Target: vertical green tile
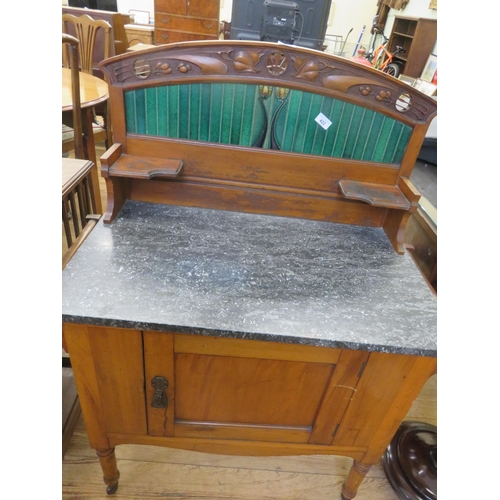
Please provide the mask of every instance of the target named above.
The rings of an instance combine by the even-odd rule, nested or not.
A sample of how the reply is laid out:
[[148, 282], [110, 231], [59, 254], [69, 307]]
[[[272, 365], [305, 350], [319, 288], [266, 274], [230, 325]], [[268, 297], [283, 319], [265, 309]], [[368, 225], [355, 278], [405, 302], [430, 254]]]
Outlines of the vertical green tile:
[[147, 132], [146, 124], [145, 103], [145, 89], [139, 89], [135, 91], [135, 106], [136, 110], [135, 117], [136, 129], [136, 133], [141, 134], [146, 134]]
[[151, 135], [158, 135], [157, 118], [157, 88], [148, 88], [145, 92], [145, 108], [146, 134]]
[[354, 105], [348, 103], [344, 103], [342, 114], [338, 123], [337, 135], [332, 156], [341, 157], [345, 147], [345, 143], [349, 132], [349, 127], [354, 109]]
[[411, 134], [411, 128], [407, 126], [402, 125], [401, 129], [401, 133], [397, 144], [395, 148], [394, 157], [393, 162], [400, 162], [406, 150]]
[[208, 114], [208, 119], [210, 124], [209, 137], [209, 141], [217, 143], [220, 141], [221, 118], [222, 116], [222, 85], [211, 85], [211, 94], [210, 105], [207, 110]]
[[211, 99], [211, 84], [201, 84], [200, 104], [199, 117], [200, 115], [199, 124], [199, 134], [198, 139], [202, 141], [210, 141], [210, 121]]
[[234, 84], [222, 84], [222, 101], [221, 124], [220, 142], [224, 144], [230, 144], [230, 140], [232, 129], [233, 120], [234, 104]]
[[167, 95], [168, 109], [167, 121], [168, 125], [169, 137], [175, 138], [179, 138], [179, 90], [178, 86], [169, 86]]
[[188, 138], [191, 140], [199, 140], [200, 124], [200, 120], [204, 120], [202, 116], [200, 116], [201, 92], [200, 84], [190, 84], [189, 87], [189, 123]]
[[137, 133], [136, 121], [135, 116], [136, 112], [135, 105], [135, 94], [132, 90], [124, 93], [125, 118], [126, 129], [127, 133]]
[[164, 86], [156, 87], [157, 109], [157, 135], [161, 136], [165, 136], [168, 134], [167, 121], [168, 112], [167, 91], [168, 87]]

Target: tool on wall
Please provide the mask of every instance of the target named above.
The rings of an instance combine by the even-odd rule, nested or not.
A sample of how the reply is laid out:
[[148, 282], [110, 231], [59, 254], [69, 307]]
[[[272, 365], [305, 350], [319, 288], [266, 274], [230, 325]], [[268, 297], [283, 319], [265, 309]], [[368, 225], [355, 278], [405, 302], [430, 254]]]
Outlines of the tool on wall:
[[363, 36], [366, 26], [367, 25], [363, 25], [362, 30], [358, 39], [358, 42], [357, 42], [352, 55], [353, 57], [356, 55], [358, 47]]

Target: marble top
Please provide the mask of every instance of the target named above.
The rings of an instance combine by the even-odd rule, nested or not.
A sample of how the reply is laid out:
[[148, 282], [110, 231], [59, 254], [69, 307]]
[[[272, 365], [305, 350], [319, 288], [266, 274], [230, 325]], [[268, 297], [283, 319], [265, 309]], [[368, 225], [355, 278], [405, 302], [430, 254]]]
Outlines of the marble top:
[[397, 255], [382, 229], [290, 218], [128, 201], [112, 224], [99, 222], [62, 273], [62, 321], [95, 325], [210, 335], [428, 356], [437, 356], [437, 301], [408, 253]]

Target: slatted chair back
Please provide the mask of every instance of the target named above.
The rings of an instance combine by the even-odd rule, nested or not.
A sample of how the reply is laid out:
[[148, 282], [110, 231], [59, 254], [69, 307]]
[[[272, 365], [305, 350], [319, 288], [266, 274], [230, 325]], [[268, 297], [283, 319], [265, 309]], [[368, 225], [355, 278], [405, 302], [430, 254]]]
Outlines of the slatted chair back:
[[[93, 74], [93, 61], [96, 48], [96, 41], [98, 33], [101, 30], [104, 34], [104, 59], [114, 56], [112, 28], [108, 22], [103, 20], [96, 20], [87, 15], [77, 16], [70, 14], [63, 14], [62, 19], [63, 33], [73, 34], [80, 42], [79, 51], [81, 70], [86, 73]], [[64, 57], [63, 63], [67, 60]]]

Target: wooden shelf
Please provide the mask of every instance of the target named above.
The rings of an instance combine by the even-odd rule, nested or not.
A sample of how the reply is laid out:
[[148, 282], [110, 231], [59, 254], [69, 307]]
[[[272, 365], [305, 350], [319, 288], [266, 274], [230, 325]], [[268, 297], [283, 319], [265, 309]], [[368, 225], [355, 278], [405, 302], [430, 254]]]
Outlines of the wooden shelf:
[[339, 184], [341, 191], [345, 198], [361, 201], [365, 202], [373, 206], [396, 209], [406, 210], [410, 210], [411, 204], [408, 199], [404, 196], [402, 192], [397, 186], [385, 185], [363, 182], [344, 180], [340, 180]]
[[183, 165], [183, 161], [178, 159], [173, 159], [151, 158], [141, 156], [127, 155], [121, 155], [109, 170], [109, 175], [116, 177], [123, 177], [139, 179], [149, 179], [174, 178], [178, 176], [182, 169]]
[[394, 34], [401, 36], [405, 36], [404, 37], [413, 39], [414, 37], [411, 35], [410, 35], [403, 33], [395, 31], [393, 31], [393, 35]]
[[404, 58], [398, 54], [397, 58], [404, 62], [404, 67], [402, 71], [405, 75], [415, 78], [420, 78], [422, 72], [434, 46], [437, 36], [437, 24], [436, 19], [396, 17], [394, 23], [387, 47], [388, 52], [394, 53], [398, 45], [403, 47], [406, 50]]

